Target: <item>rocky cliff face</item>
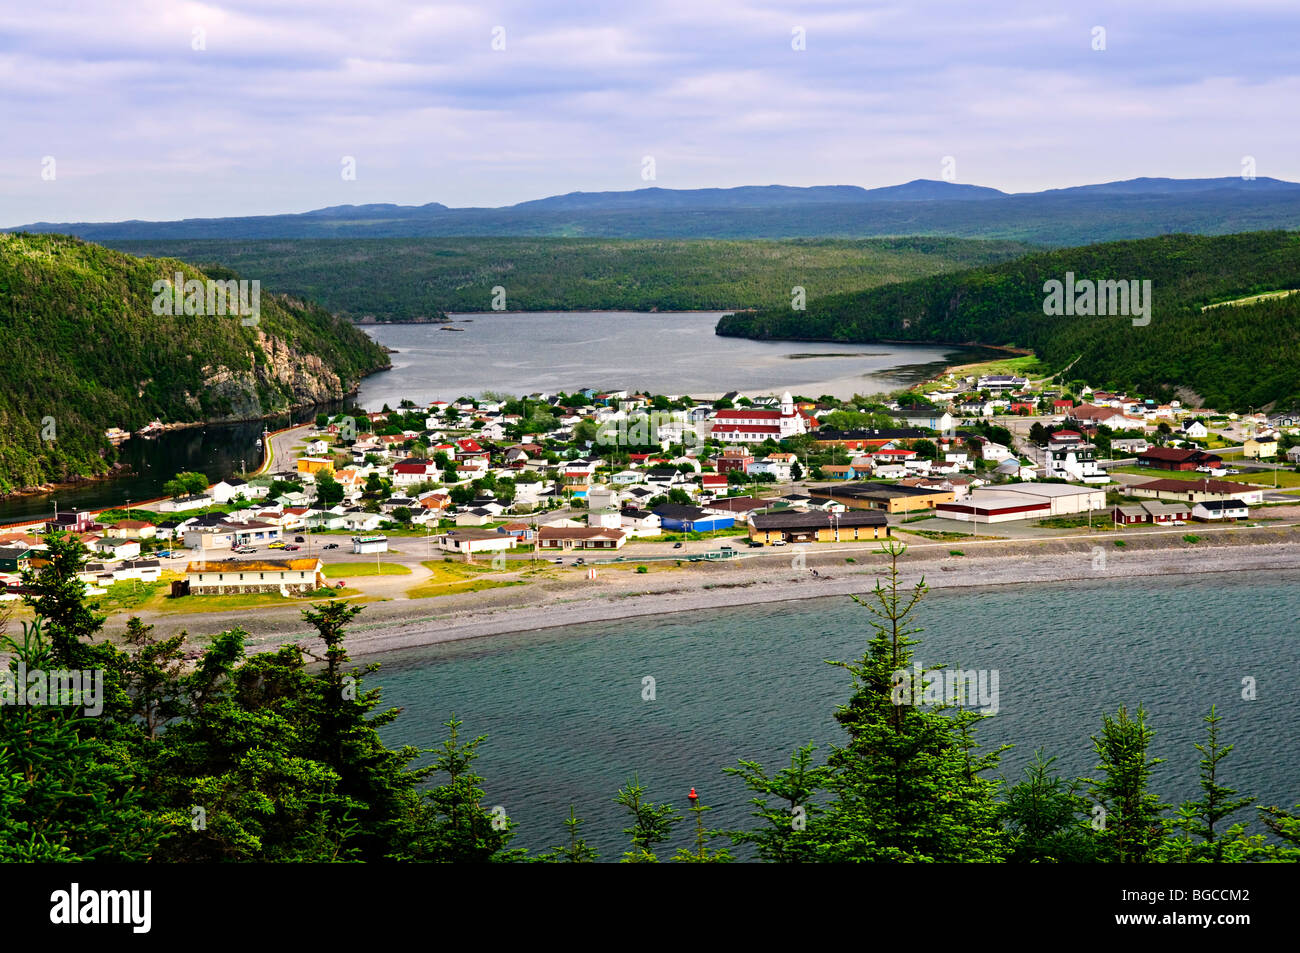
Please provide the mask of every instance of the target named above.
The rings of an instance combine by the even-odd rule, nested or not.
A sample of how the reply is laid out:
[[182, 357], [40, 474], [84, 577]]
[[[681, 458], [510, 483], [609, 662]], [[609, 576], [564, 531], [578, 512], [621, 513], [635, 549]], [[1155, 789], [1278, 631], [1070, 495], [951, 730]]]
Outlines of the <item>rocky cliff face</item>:
[[355, 389], [355, 382], [345, 382], [316, 355], [298, 351], [281, 339], [259, 329], [256, 333], [256, 352], [253, 370], [233, 370], [224, 366], [207, 366], [203, 368], [205, 398], [187, 394], [187, 404], [211, 421], [253, 419], [295, 408], [339, 400]]

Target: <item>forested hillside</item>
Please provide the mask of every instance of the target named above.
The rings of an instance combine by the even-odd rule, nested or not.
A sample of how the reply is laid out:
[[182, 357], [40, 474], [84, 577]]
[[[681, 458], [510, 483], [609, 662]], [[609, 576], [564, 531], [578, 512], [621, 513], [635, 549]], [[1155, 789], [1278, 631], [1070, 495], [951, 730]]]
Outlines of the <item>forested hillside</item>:
[[156, 418], [166, 422], [255, 418], [295, 406], [336, 399], [353, 390], [364, 375], [388, 364], [383, 351], [360, 331], [316, 305], [273, 294], [263, 285], [257, 326], [244, 326], [237, 315], [220, 316], [153, 314], [153, 283], [183, 271], [187, 280], [206, 276], [181, 262], [138, 258], [63, 235], [0, 234], [0, 488], [0, 492], [106, 471], [112, 453], [102, 433], [111, 426], [135, 429]]
[[494, 286], [504, 287], [508, 310], [723, 310], [770, 306], [790, 302], [792, 286], [803, 286], [810, 297], [860, 289], [1008, 259], [1029, 250], [1019, 243], [920, 238], [855, 241], [629, 241], [582, 239], [456, 239], [421, 239], [254, 241], [162, 241], [113, 243], [133, 253], [174, 256], [200, 266], [216, 261], [271, 286], [317, 300], [335, 312], [357, 319], [370, 315], [389, 322], [427, 318], [448, 311], [490, 310]]
[[[1050, 366], [1060, 369], [1077, 359], [1070, 376], [1101, 385], [1166, 397], [1184, 386], [1222, 410], [1300, 407], [1300, 371], [1294, 358], [1300, 345], [1300, 295], [1246, 306], [1201, 310], [1204, 305], [1258, 292], [1300, 288], [1300, 233], [1259, 232], [1217, 237], [1178, 235], [1037, 253], [1007, 263], [855, 293], [811, 299], [805, 312], [793, 312], [787, 307], [727, 316], [718, 323], [719, 335], [856, 342], [883, 340], [967, 342], [1030, 347]], [[1064, 281], [1069, 271], [1079, 280], [1151, 280], [1153, 304], [1149, 325], [1135, 326], [1130, 316], [1049, 316], [1044, 313], [1045, 281]]]

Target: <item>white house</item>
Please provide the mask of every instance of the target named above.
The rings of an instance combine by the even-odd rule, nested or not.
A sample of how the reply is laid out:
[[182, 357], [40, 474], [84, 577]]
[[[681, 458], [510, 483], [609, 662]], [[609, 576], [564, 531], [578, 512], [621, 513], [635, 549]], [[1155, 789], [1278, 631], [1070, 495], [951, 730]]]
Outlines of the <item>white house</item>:
[[620, 515], [621, 523], [620, 527], [629, 538], [640, 537], [653, 537], [661, 534], [661, 520], [658, 515], [650, 511], [635, 509], [624, 509]]
[[241, 479], [232, 477], [221, 481], [210, 488], [208, 492], [217, 503], [225, 504], [237, 499], [254, 500], [260, 500], [266, 497], [269, 489], [266, 485], [250, 483]]
[[310, 591], [321, 587], [324, 583], [321, 560], [314, 558], [243, 560], [225, 560], [189, 562], [186, 572], [191, 594], [228, 594], [257, 592], [290, 594]]
[[1065, 441], [1050, 440], [1045, 451], [1044, 462], [1044, 470], [1046, 478], [1065, 479], [1088, 483], [1108, 483], [1111, 479], [1096, 461], [1094, 445], [1073, 440]]
[[211, 505], [215, 502], [213, 497], [205, 493], [181, 498], [165, 500], [158, 505], [159, 512], [181, 512], [205, 507]]
[[437, 536], [437, 545], [441, 551], [462, 554], [469, 556], [483, 552], [503, 552], [512, 548], [517, 544], [515, 537], [508, 533], [501, 533], [494, 530], [464, 529], [458, 528]]
[[792, 463], [781, 460], [775, 460], [769, 457], [757, 461], [747, 466], [746, 473], [751, 476], [760, 475], [771, 475], [779, 482], [789, 482], [792, 478]]
[[905, 478], [908, 474], [908, 468], [903, 464], [884, 463], [876, 466], [873, 473], [874, 477], [882, 479], [900, 479]]
[[1192, 509], [1192, 515], [1194, 519], [1202, 521], [1218, 521], [1244, 519], [1249, 517], [1249, 509], [1244, 502], [1234, 499], [1204, 500], [1195, 504]]
[[139, 540], [119, 538], [102, 537], [94, 540], [91, 548], [110, 559], [116, 560], [127, 559], [134, 559], [140, 555], [140, 545]]
[[380, 515], [369, 513], [359, 510], [349, 510], [344, 515], [343, 528], [354, 531], [369, 532], [378, 528], [382, 519]]

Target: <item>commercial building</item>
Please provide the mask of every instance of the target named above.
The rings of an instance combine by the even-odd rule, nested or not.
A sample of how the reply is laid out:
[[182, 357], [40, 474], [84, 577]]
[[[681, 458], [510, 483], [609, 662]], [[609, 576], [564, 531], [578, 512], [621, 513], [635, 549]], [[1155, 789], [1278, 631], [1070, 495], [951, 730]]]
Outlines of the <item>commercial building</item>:
[[544, 550], [571, 550], [575, 549], [592, 550], [612, 550], [622, 548], [626, 540], [626, 534], [621, 530], [589, 527], [585, 528], [543, 527], [538, 530], [537, 537], [539, 547]]
[[901, 513], [935, 509], [941, 505], [955, 501], [955, 491], [926, 487], [869, 483], [849, 483], [811, 488], [808, 493], [816, 500], [828, 500], [843, 504], [848, 509], [875, 509], [890, 513]]
[[1136, 460], [1139, 466], [1175, 471], [1189, 471], [1201, 466], [1222, 467], [1222, 457], [1202, 450], [1158, 446], [1149, 448], [1137, 454]]
[[936, 515], [963, 521], [991, 523], [1034, 518], [1047, 518], [1079, 514], [1105, 507], [1105, 490], [1090, 487], [1035, 482], [974, 489], [960, 502], [945, 503], [936, 507]]
[[363, 554], [384, 552], [388, 552], [388, 538], [383, 535], [364, 535], [351, 537], [353, 553]]
[[1190, 503], [1194, 504], [1202, 501], [1235, 499], [1248, 505], [1257, 505], [1263, 502], [1263, 489], [1233, 482], [1206, 478], [1201, 480], [1165, 479], [1129, 486], [1126, 492], [1133, 496]]
[[860, 511], [840, 513], [830, 513], [822, 511], [787, 511], [752, 515], [749, 519], [749, 539], [769, 545], [781, 540], [788, 543], [853, 541], [887, 538], [891, 532], [884, 513], [877, 511]]

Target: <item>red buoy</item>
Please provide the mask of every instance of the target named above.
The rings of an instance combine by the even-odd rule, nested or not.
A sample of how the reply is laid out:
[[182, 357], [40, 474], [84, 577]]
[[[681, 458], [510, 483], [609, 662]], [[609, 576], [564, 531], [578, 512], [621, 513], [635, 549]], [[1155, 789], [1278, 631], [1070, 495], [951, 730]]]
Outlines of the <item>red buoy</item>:
[[696, 793], [695, 789], [692, 787], [688, 795], [688, 798], [693, 801], [698, 799], [698, 795]]

